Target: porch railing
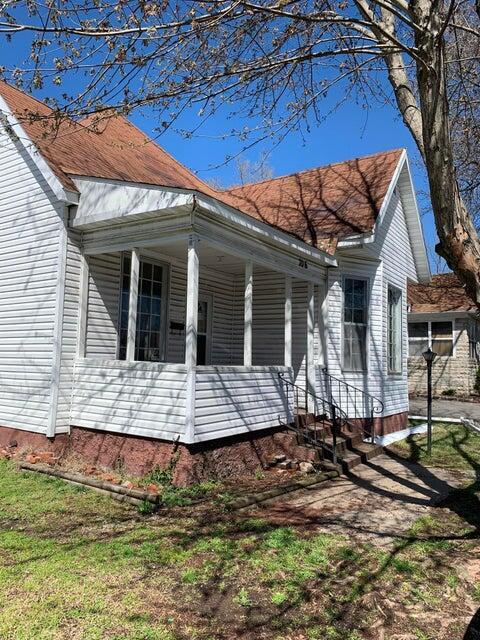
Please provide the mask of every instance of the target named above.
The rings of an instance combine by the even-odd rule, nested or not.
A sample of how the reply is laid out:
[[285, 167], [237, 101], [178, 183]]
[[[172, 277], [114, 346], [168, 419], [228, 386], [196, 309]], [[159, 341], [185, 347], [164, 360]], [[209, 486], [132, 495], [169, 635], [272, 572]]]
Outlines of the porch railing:
[[[337, 462], [337, 436], [341, 431], [342, 427], [347, 421], [347, 416], [333, 400], [322, 398], [311, 391], [307, 389], [300, 387], [286, 378], [284, 372], [279, 372], [279, 377], [284, 384], [287, 410], [287, 414], [284, 420], [279, 416], [280, 423], [294, 431], [306, 442], [318, 450], [329, 453], [335, 465]], [[308, 412], [309, 403], [314, 405], [315, 409], [313, 414]]]
[[332, 375], [331, 375], [325, 367], [322, 371], [324, 378], [325, 391], [328, 399], [340, 406], [347, 417], [347, 421], [363, 428], [364, 436], [371, 439], [372, 443], [375, 441], [375, 430], [374, 426], [375, 416], [383, 415], [384, 407], [384, 403], [379, 398]]

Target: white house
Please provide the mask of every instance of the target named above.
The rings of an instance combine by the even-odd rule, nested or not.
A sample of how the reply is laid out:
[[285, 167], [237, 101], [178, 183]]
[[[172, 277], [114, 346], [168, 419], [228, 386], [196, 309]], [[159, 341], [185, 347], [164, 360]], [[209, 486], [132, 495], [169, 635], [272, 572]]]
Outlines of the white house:
[[[378, 434], [404, 427], [408, 411], [406, 282], [428, 281], [430, 274], [406, 151], [395, 150], [220, 192], [205, 184], [122, 117], [111, 117], [99, 123], [64, 121], [53, 134], [48, 127], [51, 109], [9, 85], [0, 82], [1, 143], [0, 242], [0, 442], [59, 443], [96, 456], [100, 447], [133, 452], [150, 451], [152, 460], [166, 460], [174, 444], [189, 454], [233, 448], [236, 442], [254, 441], [292, 418], [293, 400], [314, 412], [329, 393], [350, 418], [369, 419], [372, 409], [382, 408], [374, 425]], [[305, 392], [294, 398], [292, 383]]]

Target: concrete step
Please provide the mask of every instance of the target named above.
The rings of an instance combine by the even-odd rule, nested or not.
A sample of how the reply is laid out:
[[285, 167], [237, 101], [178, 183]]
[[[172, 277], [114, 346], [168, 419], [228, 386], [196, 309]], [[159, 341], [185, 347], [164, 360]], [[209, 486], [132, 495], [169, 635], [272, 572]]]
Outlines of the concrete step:
[[347, 453], [339, 458], [339, 463], [341, 464], [342, 468], [345, 473], [359, 465], [365, 463], [383, 453], [383, 447], [376, 445], [372, 445], [367, 443], [363, 443], [354, 450]]
[[[357, 436], [354, 438], [337, 438], [337, 445], [336, 450], [338, 463], [342, 466], [343, 471], [345, 472], [383, 453], [383, 447], [365, 442]], [[324, 456], [328, 459], [333, 459], [332, 450], [333, 440], [330, 439], [325, 442], [329, 446], [329, 450], [325, 450]]]

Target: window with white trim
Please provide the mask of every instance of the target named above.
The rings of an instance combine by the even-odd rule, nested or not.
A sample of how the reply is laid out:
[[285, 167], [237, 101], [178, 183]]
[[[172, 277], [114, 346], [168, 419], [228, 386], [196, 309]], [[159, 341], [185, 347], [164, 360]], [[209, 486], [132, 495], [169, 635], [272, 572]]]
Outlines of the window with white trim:
[[[139, 361], [162, 361], [165, 355], [166, 315], [167, 291], [167, 269], [165, 265], [142, 259], [140, 263], [137, 310], [137, 321], [135, 343], [135, 353], [134, 360]], [[119, 351], [118, 356], [121, 361], [126, 359], [130, 286], [131, 256], [126, 254], [123, 257], [122, 268], [119, 331]]]
[[362, 371], [366, 370], [366, 352], [368, 311], [367, 300], [367, 281], [363, 279], [344, 278], [344, 304], [343, 319], [344, 323], [343, 334], [343, 368], [348, 371]]
[[453, 321], [433, 321], [417, 322], [411, 321], [408, 323], [409, 343], [409, 357], [421, 357], [423, 353], [430, 347], [439, 357], [449, 357], [453, 356]]
[[390, 285], [388, 287], [388, 308], [387, 312], [388, 322], [387, 342], [388, 350], [388, 369], [389, 373], [401, 373], [402, 369], [402, 291]]

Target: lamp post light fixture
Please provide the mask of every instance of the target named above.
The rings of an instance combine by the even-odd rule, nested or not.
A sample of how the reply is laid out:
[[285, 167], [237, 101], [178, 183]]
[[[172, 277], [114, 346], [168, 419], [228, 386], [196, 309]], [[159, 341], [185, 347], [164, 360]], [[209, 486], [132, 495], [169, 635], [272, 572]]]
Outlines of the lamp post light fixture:
[[427, 366], [427, 454], [430, 458], [432, 450], [432, 364], [437, 354], [429, 348], [422, 354]]

